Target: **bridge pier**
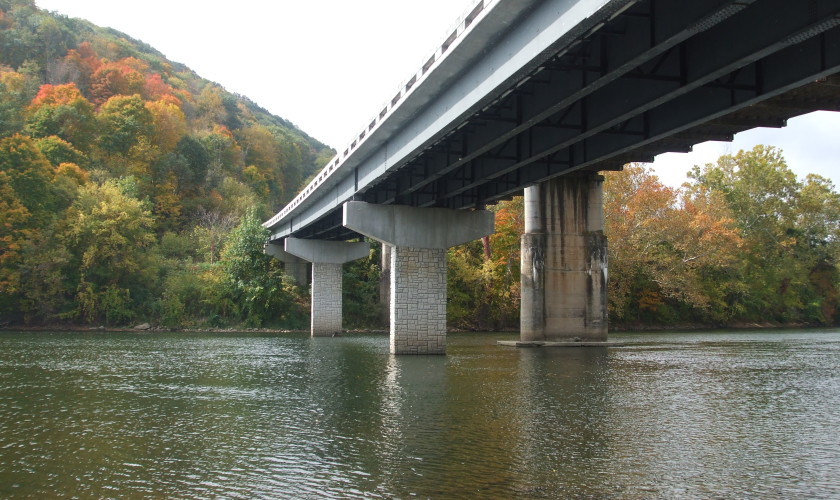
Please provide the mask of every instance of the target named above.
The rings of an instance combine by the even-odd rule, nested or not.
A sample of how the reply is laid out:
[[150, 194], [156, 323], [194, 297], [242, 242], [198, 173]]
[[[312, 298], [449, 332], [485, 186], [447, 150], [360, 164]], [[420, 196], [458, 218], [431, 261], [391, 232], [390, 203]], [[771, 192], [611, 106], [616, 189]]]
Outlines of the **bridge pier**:
[[494, 214], [488, 211], [463, 211], [435, 208], [421, 208], [393, 205], [378, 205], [361, 202], [346, 202], [344, 206], [344, 226], [381, 242], [391, 247], [390, 284], [390, 353], [395, 354], [446, 354], [446, 254], [448, 248], [492, 234], [494, 227]]
[[379, 299], [381, 310], [381, 316], [383, 323], [389, 323], [390, 313], [391, 274], [392, 247], [387, 244], [383, 243], [381, 250], [381, 265], [379, 289]]
[[266, 243], [264, 251], [268, 255], [284, 263], [284, 273], [293, 279], [298, 285], [305, 286], [308, 284], [308, 262], [288, 253], [279, 245], [271, 243]]
[[607, 241], [603, 232], [603, 177], [594, 173], [583, 173], [558, 177], [525, 189], [525, 232], [521, 240], [521, 306], [520, 335], [522, 341], [607, 341]]
[[311, 304], [311, 333], [312, 337], [331, 336], [342, 331], [343, 314], [342, 287], [342, 267], [344, 263], [367, 257], [369, 253], [369, 244], [364, 242], [354, 243], [286, 238], [285, 243], [285, 252], [312, 263]]

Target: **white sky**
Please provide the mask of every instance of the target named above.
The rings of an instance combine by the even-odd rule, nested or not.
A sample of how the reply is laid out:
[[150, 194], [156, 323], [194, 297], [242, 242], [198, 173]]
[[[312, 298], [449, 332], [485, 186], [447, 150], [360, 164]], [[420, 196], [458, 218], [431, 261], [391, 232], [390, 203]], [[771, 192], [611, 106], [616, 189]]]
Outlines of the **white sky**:
[[[156, 48], [171, 60], [185, 64], [203, 77], [222, 85], [229, 91], [245, 95], [267, 110], [290, 121], [315, 138], [339, 150], [344, 148], [431, 54], [476, 0], [145, 0], [139, 3], [110, 0], [35, 0], [39, 7], [119, 30]], [[660, 154], [653, 166], [662, 181], [675, 187], [682, 183], [690, 166], [715, 161], [718, 156], [765, 143], [782, 148], [788, 164], [803, 181], [808, 172], [830, 178], [840, 189], [840, 113], [820, 112], [791, 120], [785, 129], [757, 129], [736, 135], [734, 143], [706, 143], [696, 146], [693, 154]]]

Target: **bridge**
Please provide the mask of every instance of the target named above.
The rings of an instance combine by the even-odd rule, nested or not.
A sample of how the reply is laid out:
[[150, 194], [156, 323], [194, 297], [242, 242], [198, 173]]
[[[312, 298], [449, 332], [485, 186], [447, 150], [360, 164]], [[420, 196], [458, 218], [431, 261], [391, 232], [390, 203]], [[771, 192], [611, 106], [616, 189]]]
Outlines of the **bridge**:
[[312, 262], [312, 335], [328, 335], [341, 329], [341, 264], [369, 255], [369, 240], [383, 243], [383, 273], [389, 275], [391, 353], [445, 353], [446, 326], [446, 249], [493, 233], [493, 216], [485, 206], [514, 195], [525, 194], [526, 226], [522, 241], [522, 288], [521, 339], [526, 341], [607, 340], [607, 243], [603, 233], [600, 172], [619, 169], [628, 162], [650, 162], [660, 152], [689, 152], [694, 144], [709, 140], [730, 141], [735, 133], [755, 127], [782, 127], [789, 118], [817, 110], [840, 110], [840, 0], [478, 0], [424, 63], [334, 159], [283, 209], [263, 225], [271, 231], [265, 251], [284, 261], [287, 271], [305, 283], [304, 263]]

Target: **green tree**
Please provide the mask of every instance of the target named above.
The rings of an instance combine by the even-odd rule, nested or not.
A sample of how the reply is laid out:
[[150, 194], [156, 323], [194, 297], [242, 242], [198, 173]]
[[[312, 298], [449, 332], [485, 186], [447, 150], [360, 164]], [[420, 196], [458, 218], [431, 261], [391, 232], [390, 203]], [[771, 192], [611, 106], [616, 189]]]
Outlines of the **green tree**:
[[35, 141], [36, 146], [50, 163], [52, 166], [57, 167], [63, 163], [72, 163], [78, 165], [86, 165], [88, 160], [86, 155], [77, 149], [70, 143], [57, 136], [48, 136]]
[[253, 211], [249, 211], [238, 226], [233, 230], [222, 253], [221, 264], [232, 300], [239, 308], [240, 317], [246, 325], [257, 326], [268, 324], [282, 324], [300, 326], [305, 313], [302, 310], [299, 290], [282, 272], [276, 260], [266, 255], [263, 250], [268, 233], [261, 225], [261, 221]]
[[7, 175], [7, 181], [16, 194], [20, 202], [28, 211], [32, 217], [31, 223], [39, 227], [46, 225], [53, 217], [54, 200], [51, 189], [54, 172], [53, 168], [29, 137], [16, 134], [8, 138], [0, 139], [0, 170]]
[[717, 163], [694, 168], [690, 175], [689, 190], [705, 189], [720, 194], [730, 208], [743, 240], [743, 251], [739, 259], [738, 276], [743, 285], [740, 293], [731, 298], [732, 305], [744, 320], [790, 322], [795, 321], [834, 322], [837, 283], [836, 279], [838, 196], [830, 182], [811, 175], [804, 185], [798, 182], [779, 149], [760, 145], [751, 150], [721, 157]]
[[151, 113], [146, 107], [140, 95], [135, 94], [131, 96], [124, 96], [120, 95], [112, 97], [102, 105], [97, 115], [100, 130], [99, 143], [101, 148], [108, 153], [120, 155], [128, 154], [129, 150], [140, 142], [141, 138], [148, 139], [153, 132], [153, 118]]
[[110, 324], [124, 324], [140, 313], [147, 312], [157, 284], [160, 263], [158, 258], [154, 230], [154, 220], [147, 204], [133, 197], [131, 182], [121, 185], [115, 181], [108, 181], [101, 185], [89, 184], [80, 188], [79, 196], [68, 212], [66, 224], [68, 237], [75, 255], [73, 264], [79, 275], [76, 299], [78, 306], [76, 314], [88, 321], [103, 320]]
[[76, 148], [87, 153], [95, 137], [95, 123], [93, 106], [80, 92], [73, 83], [62, 85], [43, 85], [28, 108], [25, 129], [26, 133], [35, 138], [42, 138], [52, 136], [56, 136], [70, 143]]

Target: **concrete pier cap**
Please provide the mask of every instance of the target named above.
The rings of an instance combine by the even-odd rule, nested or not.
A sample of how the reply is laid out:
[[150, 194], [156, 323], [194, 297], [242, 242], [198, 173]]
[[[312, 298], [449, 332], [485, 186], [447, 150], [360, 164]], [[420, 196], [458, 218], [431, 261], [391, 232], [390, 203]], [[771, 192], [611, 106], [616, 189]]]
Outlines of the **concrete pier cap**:
[[343, 264], [369, 256], [370, 246], [368, 242], [350, 242], [315, 240], [292, 238], [286, 238], [284, 248], [287, 253], [312, 263], [329, 264]]
[[470, 211], [439, 208], [421, 208], [399, 205], [379, 205], [356, 201], [345, 202], [343, 208], [343, 225], [359, 233], [391, 246], [430, 249], [445, 249], [482, 238], [493, 233], [495, 226], [495, 218], [492, 212], [485, 210]]
[[332, 336], [342, 331], [343, 322], [342, 275], [343, 264], [369, 256], [370, 244], [365, 242], [349, 242], [285, 238], [285, 253], [312, 263], [311, 296], [311, 333], [312, 337]]
[[283, 262], [285, 274], [291, 277], [297, 283], [301, 285], [306, 285], [308, 281], [307, 277], [308, 273], [308, 262], [285, 251], [282, 244], [267, 242], [264, 246], [264, 253], [273, 258]]

